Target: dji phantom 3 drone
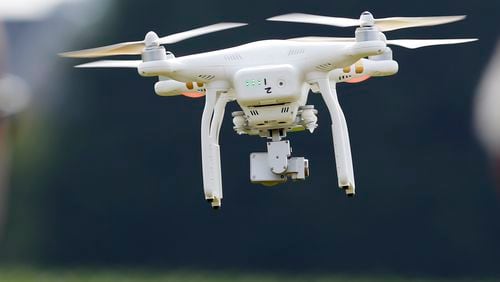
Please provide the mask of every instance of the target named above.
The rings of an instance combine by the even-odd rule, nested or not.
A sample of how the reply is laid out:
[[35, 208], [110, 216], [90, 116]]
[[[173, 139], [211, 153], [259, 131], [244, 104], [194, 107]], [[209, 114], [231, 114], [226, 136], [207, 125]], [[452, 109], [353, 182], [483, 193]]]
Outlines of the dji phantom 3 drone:
[[405, 28], [438, 25], [462, 20], [466, 16], [420, 17], [399, 17], [375, 19], [370, 12], [363, 12], [359, 19], [340, 18], [302, 14], [288, 14], [267, 19], [277, 21], [310, 23], [344, 27], [356, 26], [355, 38], [306, 37], [283, 40], [267, 40], [254, 42], [231, 48], [176, 58], [161, 45], [175, 43], [191, 37], [246, 25], [241, 23], [221, 23], [159, 38], [154, 32], [149, 32], [142, 41], [129, 42], [61, 54], [66, 57], [89, 58], [117, 55], [141, 55], [143, 60], [127, 61], [98, 61], [76, 66], [84, 68], [112, 67], [123, 68], [137, 68], [140, 75], [145, 77], [158, 76], [159, 80], [155, 85], [155, 93], [161, 96], [184, 95], [190, 97], [205, 97], [205, 105], [202, 116], [201, 130], [203, 181], [205, 198], [213, 208], [219, 208], [223, 197], [222, 186], [219, 134], [226, 105], [229, 101], [236, 101], [243, 110], [232, 113], [235, 132], [239, 134], [256, 135], [267, 138], [267, 152], [250, 153], [250, 182], [269, 186], [284, 183], [287, 179], [304, 180], [309, 174], [309, 161], [302, 157], [291, 157], [290, 141], [284, 139], [288, 133], [307, 130], [312, 133], [317, 126], [317, 112], [312, 105], [307, 105], [308, 92], [321, 93], [331, 116], [335, 159], [339, 186], [351, 197], [355, 195], [355, 183], [347, 125], [337, 98], [336, 84], [343, 82], [360, 82], [370, 77], [395, 75], [398, 70], [398, 63], [392, 59], [392, 50], [386, 45], [396, 45], [412, 49], [427, 46], [470, 42], [478, 39], [444, 39], [388, 40], [382, 32]]

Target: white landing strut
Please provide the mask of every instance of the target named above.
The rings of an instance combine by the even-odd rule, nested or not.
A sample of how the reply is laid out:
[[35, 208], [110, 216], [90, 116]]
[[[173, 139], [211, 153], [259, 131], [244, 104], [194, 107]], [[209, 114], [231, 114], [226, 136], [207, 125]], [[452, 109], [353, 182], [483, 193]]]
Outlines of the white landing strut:
[[331, 116], [332, 124], [332, 131], [335, 157], [338, 179], [338, 186], [346, 191], [347, 196], [354, 196], [355, 192], [355, 184], [354, 175], [351, 152], [348, 130], [345, 117], [339, 103], [335, 86], [335, 83], [330, 83], [329, 78], [321, 78], [312, 82], [318, 84], [319, 89]]
[[221, 162], [220, 157], [219, 134], [227, 102], [230, 100], [225, 89], [207, 88], [205, 104], [202, 117], [201, 128], [202, 158], [203, 176], [203, 180], [205, 199], [210, 202], [213, 208], [220, 208], [223, 196], [222, 189]]

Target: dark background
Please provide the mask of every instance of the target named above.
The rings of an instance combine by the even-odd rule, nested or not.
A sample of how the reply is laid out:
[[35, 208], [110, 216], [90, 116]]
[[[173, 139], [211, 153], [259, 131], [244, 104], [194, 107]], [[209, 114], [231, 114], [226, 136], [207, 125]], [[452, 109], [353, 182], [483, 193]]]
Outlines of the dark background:
[[[192, 39], [167, 47], [177, 56], [229, 47], [257, 40], [315, 35], [322, 36], [352, 36], [355, 29], [302, 24], [266, 22], [267, 17], [294, 12], [357, 18], [362, 11], [369, 10], [377, 17], [468, 14], [466, 21], [441, 26], [400, 30], [386, 33], [388, 38], [457, 38], [478, 37], [480, 41], [463, 45], [430, 47], [415, 50], [393, 47], [394, 59], [399, 62], [400, 70], [396, 76], [371, 79], [361, 84], [337, 86], [349, 127], [357, 186], [357, 197], [349, 200], [337, 187], [329, 115], [319, 95], [311, 94], [308, 101], [319, 109], [319, 126], [312, 136], [305, 132], [289, 135], [295, 155], [307, 157], [311, 164], [311, 176], [304, 182], [288, 183], [274, 188], [252, 185], [249, 181], [249, 153], [266, 150], [263, 138], [236, 135], [229, 114], [239, 108], [235, 102], [228, 106], [221, 134], [221, 145], [224, 197], [222, 210], [213, 212], [203, 198], [199, 136], [203, 99], [155, 97], [152, 78], [140, 78], [134, 70], [84, 70], [71, 68], [80, 61], [54, 57], [64, 74], [53, 78], [63, 98], [43, 120], [42, 126], [17, 147], [7, 236], [2, 245], [3, 261], [50, 265], [127, 265], [149, 267], [257, 271], [379, 273], [452, 276], [500, 275], [500, 208], [487, 157], [476, 139], [472, 122], [472, 112], [476, 86], [499, 37], [497, 20], [500, 15], [500, 1], [311, 1], [117, 1], [112, 11], [100, 24], [72, 36], [71, 50], [142, 39], [147, 31], [154, 30], [163, 35], [224, 21], [249, 22], [249, 26]], [[31, 153], [38, 140], [47, 140], [43, 152], [34, 158]]]

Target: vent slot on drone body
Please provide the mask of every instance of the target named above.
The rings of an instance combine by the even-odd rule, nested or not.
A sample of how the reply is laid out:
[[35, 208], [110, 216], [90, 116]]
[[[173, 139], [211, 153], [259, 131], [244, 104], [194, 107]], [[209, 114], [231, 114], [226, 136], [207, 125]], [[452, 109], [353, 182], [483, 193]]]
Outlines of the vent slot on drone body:
[[316, 66], [316, 69], [320, 71], [330, 71], [334, 69], [335, 67], [334, 68], [333, 64], [329, 63], [326, 63]]
[[202, 74], [201, 74], [197, 76], [199, 77], [199, 78], [207, 80], [211, 80], [216, 77], [214, 75]]
[[289, 111], [289, 107], [282, 107], [281, 112], [282, 113], [288, 113]]
[[260, 113], [256, 110], [250, 110], [250, 114], [253, 116], [258, 116], [259, 114]]
[[304, 54], [305, 50], [302, 48], [298, 49], [290, 49], [288, 55], [288, 56], [292, 56], [297, 55]]
[[350, 75], [342, 75], [338, 77], [339, 82], [341, 80], [348, 79], [352, 77], [352, 75], [348, 74]]
[[238, 61], [243, 59], [243, 57], [241, 55], [237, 54], [230, 54], [223, 57], [226, 59], [224, 60], [229, 61]]

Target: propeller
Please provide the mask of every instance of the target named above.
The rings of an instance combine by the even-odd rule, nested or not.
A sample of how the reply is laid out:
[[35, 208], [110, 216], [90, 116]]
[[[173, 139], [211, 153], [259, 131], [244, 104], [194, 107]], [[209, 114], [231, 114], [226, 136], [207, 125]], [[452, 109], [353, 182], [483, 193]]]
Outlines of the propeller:
[[101, 47], [69, 52], [61, 53], [59, 55], [64, 57], [81, 58], [91, 58], [107, 56], [124, 55], [140, 55], [145, 47], [156, 46], [175, 43], [182, 41], [186, 39], [206, 34], [247, 25], [246, 23], [238, 23], [224, 22], [215, 24], [165, 36], [160, 38], [153, 32], [148, 32], [144, 40], [120, 43]]
[[76, 65], [75, 68], [137, 68], [142, 62], [142, 60], [100, 60], [102, 61], [98, 61]]
[[[411, 49], [413, 49], [430, 46], [440, 45], [457, 44], [470, 42], [477, 41], [477, 38], [470, 38], [466, 39], [402, 39], [386, 40], [387, 45], [395, 45]], [[293, 41], [310, 42], [356, 42], [356, 39], [353, 37], [317, 37], [312, 36], [310, 37], [303, 37], [288, 39]]]
[[441, 45], [458, 44], [476, 41], [479, 39], [475, 38], [471, 38], [469, 39], [401, 39], [387, 40], [387, 44], [395, 45], [411, 49], [413, 49], [430, 46]]
[[370, 12], [365, 11], [361, 15], [359, 19], [355, 19], [338, 17], [321, 16], [301, 13], [294, 13], [277, 16], [266, 19], [272, 21], [295, 22], [328, 25], [333, 26], [344, 27], [359, 26], [363, 27], [368, 26], [376, 26], [381, 32], [406, 28], [426, 26], [431, 26], [444, 24], [462, 20], [466, 17], [465, 15], [451, 16], [418, 17], [394, 17], [375, 19]]

